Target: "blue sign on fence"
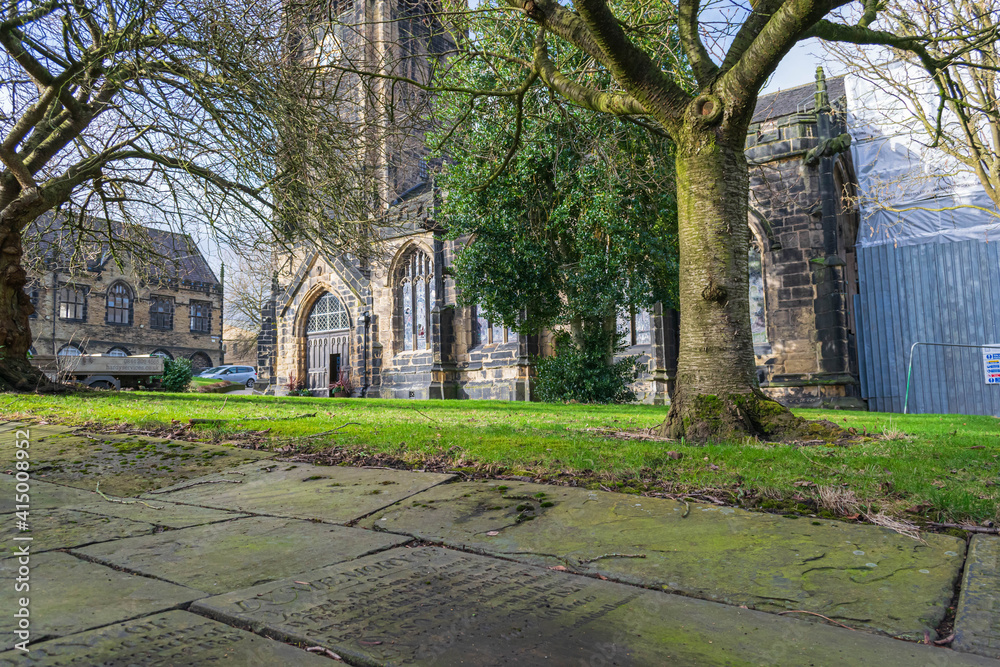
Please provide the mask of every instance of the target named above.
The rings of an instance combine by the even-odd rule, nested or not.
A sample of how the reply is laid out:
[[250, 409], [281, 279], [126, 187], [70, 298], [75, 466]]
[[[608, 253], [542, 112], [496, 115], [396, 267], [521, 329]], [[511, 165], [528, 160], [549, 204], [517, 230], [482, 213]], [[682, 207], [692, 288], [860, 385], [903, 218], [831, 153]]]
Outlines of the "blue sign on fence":
[[986, 384], [995, 384], [1000, 385], [1000, 346], [992, 346], [983, 349], [983, 360]]

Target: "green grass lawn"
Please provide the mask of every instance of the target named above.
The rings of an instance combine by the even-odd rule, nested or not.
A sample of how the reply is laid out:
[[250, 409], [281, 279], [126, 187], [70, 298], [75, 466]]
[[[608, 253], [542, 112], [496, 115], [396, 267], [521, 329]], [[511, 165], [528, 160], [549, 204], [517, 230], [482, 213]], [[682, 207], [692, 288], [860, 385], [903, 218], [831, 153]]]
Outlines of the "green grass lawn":
[[[909, 416], [841, 411], [801, 410], [796, 413], [810, 419], [827, 419], [871, 436], [846, 445], [785, 444], [750, 441], [698, 446], [673, 442], [620, 439], [605, 432], [645, 430], [663, 421], [665, 408], [640, 405], [616, 406], [562, 405], [492, 401], [421, 401], [334, 399], [127, 392], [92, 392], [62, 396], [10, 395], [0, 398], [0, 415], [11, 418], [107, 426], [126, 424], [139, 430], [170, 428], [194, 439], [281, 449], [288, 455], [322, 454], [320, 461], [459, 470], [466, 474], [518, 475], [558, 482], [574, 479], [581, 484], [628, 492], [698, 494], [749, 507], [820, 514], [883, 513], [913, 521], [1000, 521], [1000, 419], [989, 417], [950, 415]], [[171, 420], [224, 419], [220, 424], [199, 425], [187, 432]]]

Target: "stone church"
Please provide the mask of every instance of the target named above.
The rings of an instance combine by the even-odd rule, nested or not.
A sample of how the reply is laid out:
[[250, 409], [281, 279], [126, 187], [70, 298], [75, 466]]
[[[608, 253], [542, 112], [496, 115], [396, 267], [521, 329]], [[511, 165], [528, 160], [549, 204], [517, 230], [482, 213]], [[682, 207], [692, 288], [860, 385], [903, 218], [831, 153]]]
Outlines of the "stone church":
[[[354, 396], [422, 399], [435, 398], [532, 400], [533, 358], [552, 353], [551, 334], [521, 335], [489, 321], [477, 306], [459, 305], [451, 264], [465, 242], [447, 239], [446, 222], [437, 216], [442, 196], [414, 145], [379, 146], [375, 167], [381, 174], [393, 229], [386, 254], [377, 261], [361, 262], [332, 248], [308, 248], [289, 259], [287, 271], [275, 280], [258, 345], [259, 377], [279, 394], [301, 387], [316, 395], [327, 395], [334, 381], [347, 381]], [[751, 164], [750, 267], [751, 315], [761, 387], [787, 405], [865, 408], [859, 396], [852, 299], [857, 292], [857, 264], [854, 257], [857, 217], [847, 203], [855, 176], [845, 138], [843, 79], [825, 80], [820, 70], [815, 83], [761, 97], [747, 139], [747, 157]], [[649, 370], [636, 383], [637, 394], [645, 403], [666, 404], [673, 387], [678, 335], [676, 312], [656, 306], [649, 313], [641, 310], [619, 317], [619, 328], [629, 355], [641, 355]], [[400, 15], [388, 23], [396, 33], [380, 42], [384, 62], [409, 63], [408, 76], [419, 78], [412, 63], [430, 67], [420, 53], [407, 52], [417, 40], [398, 39], [419, 29], [416, 18]]]

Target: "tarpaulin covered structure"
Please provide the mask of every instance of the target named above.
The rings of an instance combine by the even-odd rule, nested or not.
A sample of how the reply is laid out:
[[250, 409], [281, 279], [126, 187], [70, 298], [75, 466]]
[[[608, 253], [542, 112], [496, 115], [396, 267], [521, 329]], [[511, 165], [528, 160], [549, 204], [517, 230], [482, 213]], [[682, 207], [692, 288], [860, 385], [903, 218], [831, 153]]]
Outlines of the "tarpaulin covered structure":
[[[937, 99], [929, 85], [921, 98], [922, 109], [858, 76], [846, 77], [847, 115], [858, 189], [859, 229], [857, 246], [859, 294], [854, 305], [858, 328], [858, 353], [862, 394], [873, 411], [908, 412], [1000, 415], [1000, 384], [988, 382], [983, 350], [972, 346], [1000, 344], [1000, 213], [970, 171], [935, 147], [915, 119], [922, 113], [936, 110]], [[907, 397], [908, 370], [911, 348], [913, 361]]]

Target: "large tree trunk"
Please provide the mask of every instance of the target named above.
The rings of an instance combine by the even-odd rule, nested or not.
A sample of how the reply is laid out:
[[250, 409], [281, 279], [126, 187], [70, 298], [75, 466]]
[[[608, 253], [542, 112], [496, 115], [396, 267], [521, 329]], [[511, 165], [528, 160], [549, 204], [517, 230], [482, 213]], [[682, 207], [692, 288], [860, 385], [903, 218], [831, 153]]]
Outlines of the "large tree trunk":
[[53, 386], [42, 373], [28, 362], [27, 355], [32, 339], [30, 330], [29, 315], [35, 311], [24, 289], [28, 276], [22, 265], [23, 249], [20, 230], [21, 226], [9, 218], [0, 217], [0, 390], [31, 391], [38, 389], [51, 389]]
[[680, 261], [680, 342], [676, 389], [663, 430], [667, 435], [699, 441], [757, 436], [772, 437], [795, 427], [799, 421], [784, 407], [763, 395], [757, 383], [748, 305], [748, 171], [742, 141], [725, 143], [711, 127], [692, 131], [687, 141], [679, 142], [676, 155]]

